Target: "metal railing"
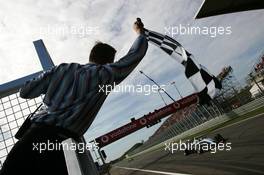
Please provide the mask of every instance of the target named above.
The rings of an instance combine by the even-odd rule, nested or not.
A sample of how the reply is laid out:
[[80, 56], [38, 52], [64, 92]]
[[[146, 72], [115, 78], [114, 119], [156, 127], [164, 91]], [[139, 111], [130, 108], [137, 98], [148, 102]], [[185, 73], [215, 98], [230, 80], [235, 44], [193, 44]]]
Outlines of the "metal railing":
[[[230, 110], [225, 111], [215, 100], [208, 105], [200, 106], [202, 105], [197, 105], [196, 109], [187, 115], [185, 115], [181, 118], [165, 129], [164, 130], [164, 131], [154, 135], [141, 146], [129, 153], [129, 155], [133, 155], [148, 149], [163, 142], [181, 134], [185, 132], [203, 124], [204, 123], [216, 118], [221, 117], [226, 115], [223, 115], [230, 112]], [[264, 106], [264, 95], [262, 94], [257, 98], [249, 99], [244, 105], [236, 109], [231, 110], [237, 115], [243, 115], [244, 113], [258, 108]]]
[[135, 154], [151, 147], [167, 140], [181, 134], [182, 133], [195, 127], [198, 126], [207, 121], [213, 119], [222, 115], [223, 114], [223, 110], [213, 102], [212, 102], [208, 105], [203, 106], [199, 105], [192, 110], [189, 114], [184, 114], [184, 111], [179, 111], [183, 116], [165, 129], [161, 132], [152, 136], [152, 138], [148, 140], [140, 147], [128, 154], [132, 155]]
[[14, 136], [16, 133], [18, 129], [22, 124], [27, 116], [36, 109], [38, 105], [42, 102], [42, 98], [41, 97], [29, 100], [27, 100], [20, 98], [19, 97], [18, 92], [14, 94], [10, 95], [0, 99], [0, 164], [2, 167], [2, 162], [4, 162], [6, 156], [17, 140]]

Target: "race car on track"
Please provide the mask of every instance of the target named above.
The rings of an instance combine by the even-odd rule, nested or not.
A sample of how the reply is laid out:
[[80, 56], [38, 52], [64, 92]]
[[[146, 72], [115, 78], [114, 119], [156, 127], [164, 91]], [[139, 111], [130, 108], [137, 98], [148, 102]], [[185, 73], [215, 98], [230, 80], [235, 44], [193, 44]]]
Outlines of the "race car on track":
[[224, 138], [224, 137], [219, 134], [217, 134], [214, 138], [214, 139], [208, 137], [206, 138], [201, 138], [195, 139], [191, 142], [187, 142], [186, 145], [187, 145], [185, 150], [184, 151], [184, 155], [194, 154], [195, 153], [199, 154], [210, 151], [215, 149], [216, 146], [220, 143], [224, 143], [228, 140]]

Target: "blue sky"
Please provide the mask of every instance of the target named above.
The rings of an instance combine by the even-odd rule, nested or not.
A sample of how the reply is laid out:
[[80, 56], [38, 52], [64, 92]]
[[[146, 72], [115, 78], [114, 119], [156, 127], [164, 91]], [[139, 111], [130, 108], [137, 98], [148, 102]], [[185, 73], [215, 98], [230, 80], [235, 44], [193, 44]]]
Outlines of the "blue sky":
[[[263, 50], [264, 40], [264, 22], [264, 10], [237, 13], [195, 20], [194, 17], [203, 0], [147, 0], [143, 1], [137, 0], [122, 1], [118, 0], [109, 1], [105, 0], [52, 0], [48, 2], [43, 0], [21, 0], [0, 2], [0, 71], [0, 83], [4, 83], [34, 72], [41, 70], [40, 64], [32, 44], [33, 40], [43, 39], [55, 63], [59, 64], [63, 62], [78, 62], [84, 64], [88, 62], [89, 52], [93, 45], [98, 40], [112, 44], [118, 51], [116, 60], [126, 53], [137, 35], [132, 30], [132, 24], [136, 17], [141, 17], [147, 28], [164, 33], [166, 27], [183, 25], [185, 26], [212, 27], [216, 26], [231, 27], [232, 34], [213, 37], [206, 35], [180, 35], [174, 36], [184, 47], [194, 55], [197, 60], [215, 74], [219, 73], [224, 66], [231, 65], [237, 78], [241, 83], [257, 58]], [[84, 137], [89, 141], [98, 136], [129, 122], [131, 117], [139, 117], [164, 105], [158, 94], [152, 94], [147, 96], [143, 94], [126, 92], [126, 93], [111, 93], [99, 113], [96, 119]], [[166, 89], [175, 99], [179, 98], [174, 88], [168, 84], [172, 81], [176, 81], [176, 84], [183, 95], [188, 95], [193, 91], [189, 83], [184, 76], [183, 68], [161, 51], [150, 44], [148, 51], [144, 59], [130, 76], [122, 84], [152, 84], [137, 71], [142, 70], [161, 84], [168, 85]], [[150, 129], [144, 129], [106, 147], [106, 151], [110, 159], [115, 159], [135, 143], [146, 139], [157, 129], [158, 125]], [[80, 28], [84, 26], [97, 31], [83, 36], [71, 33], [62, 33], [42, 32], [50, 28], [58, 28], [63, 26]], [[169, 99], [165, 97], [168, 103]]]

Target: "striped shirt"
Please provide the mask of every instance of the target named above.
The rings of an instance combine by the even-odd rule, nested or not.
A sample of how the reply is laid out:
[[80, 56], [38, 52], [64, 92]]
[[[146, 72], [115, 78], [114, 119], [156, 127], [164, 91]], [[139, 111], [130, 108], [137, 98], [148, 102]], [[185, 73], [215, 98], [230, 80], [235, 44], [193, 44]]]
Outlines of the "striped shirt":
[[31, 80], [26, 82], [20, 90], [20, 96], [23, 98], [35, 98], [43, 94], [45, 94], [43, 101], [47, 108], [46, 112], [43, 112], [35, 115], [32, 119], [33, 122], [59, 127], [67, 130], [76, 135], [80, 136], [84, 134], [92, 123], [105, 100], [108, 94], [99, 89], [102, 86], [118, 84], [128, 76], [135, 68], [145, 55], [148, 47], [148, 43], [144, 35], [139, 35], [135, 41], [127, 54], [118, 61], [110, 64], [101, 65], [90, 63], [83, 65], [76, 63], [71, 63], [69, 64], [63, 63], [58, 66], [56, 66], [49, 70], [44, 72], [39, 76]]

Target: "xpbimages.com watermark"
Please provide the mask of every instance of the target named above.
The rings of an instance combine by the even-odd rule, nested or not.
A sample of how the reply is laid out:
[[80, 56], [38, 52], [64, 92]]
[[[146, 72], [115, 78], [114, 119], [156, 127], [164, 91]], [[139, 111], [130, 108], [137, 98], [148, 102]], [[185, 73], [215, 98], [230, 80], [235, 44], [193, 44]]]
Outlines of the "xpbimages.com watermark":
[[41, 142], [33, 143], [32, 145], [32, 149], [33, 151], [37, 151], [40, 153], [42, 153], [46, 151], [56, 151], [64, 150], [78, 151], [78, 153], [83, 153], [87, 150], [97, 150], [99, 149], [98, 144], [97, 142], [90, 143], [86, 143], [66, 142], [57, 142], [59, 141], [52, 142], [48, 140], [45, 142]]
[[39, 32], [41, 35], [54, 36], [58, 36], [62, 37], [69, 36], [76, 36], [81, 38], [88, 37], [92, 35], [99, 35], [100, 31], [98, 26], [90, 26], [81, 24], [79, 25], [69, 25], [63, 24], [61, 25], [49, 25], [43, 26], [39, 28]]
[[218, 37], [216, 36], [230, 35], [232, 34], [232, 30], [231, 26], [201, 26], [203, 27], [197, 26], [190, 26], [189, 24], [185, 25], [180, 24], [177, 26], [168, 26], [164, 27], [165, 33], [167, 35], [172, 37], [176, 37], [178, 35], [205, 35], [209, 36], [213, 38]]
[[99, 85], [99, 92], [102, 92], [106, 94], [107, 95], [111, 92], [116, 92], [121, 93], [125, 92], [134, 93], [143, 93], [145, 95], [150, 95], [152, 93], [165, 92], [165, 86], [167, 85], [160, 85], [160, 86], [153, 84], [155, 85], [143, 85], [139, 84], [135, 85], [129, 84], [119, 85], [115, 83], [112, 85]]
[[210, 139], [195, 139], [192, 141], [188, 140], [184, 142], [181, 140], [178, 142], [173, 142], [165, 143], [164, 146], [164, 150], [169, 152], [172, 153], [172, 154], [177, 152], [178, 151], [183, 151], [187, 153], [194, 153], [209, 152], [214, 154], [215, 153], [219, 151], [229, 151], [232, 149], [231, 144], [231, 142], [220, 142], [218, 143]]

